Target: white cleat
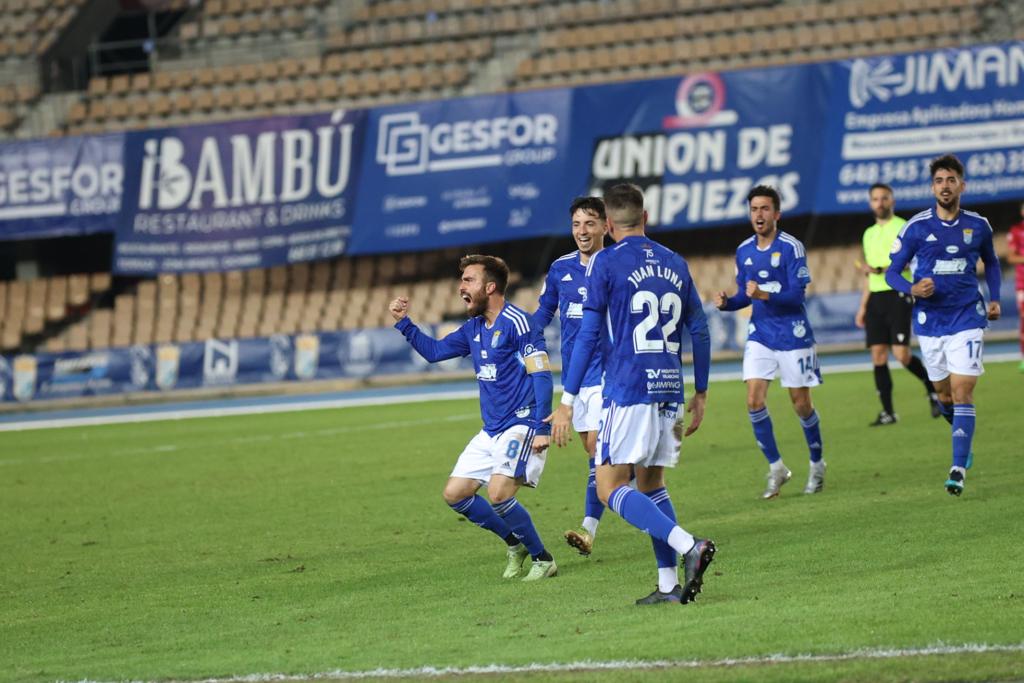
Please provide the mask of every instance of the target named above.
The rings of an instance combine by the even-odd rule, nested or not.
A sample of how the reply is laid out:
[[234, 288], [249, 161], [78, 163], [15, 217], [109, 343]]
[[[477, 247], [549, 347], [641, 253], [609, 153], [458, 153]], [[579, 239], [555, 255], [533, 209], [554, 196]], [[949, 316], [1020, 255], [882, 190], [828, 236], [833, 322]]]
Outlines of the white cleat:
[[804, 490], [804, 494], [814, 494], [822, 491], [824, 487], [824, 480], [826, 464], [824, 460], [810, 463], [810, 468], [807, 483]]
[[792, 475], [791, 471], [784, 467], [779, 468], [771, 468], [767, 476], [767, 486], [761, 498], [767, 500], [778, 496], [780, 492], [781, 487], [791, 479]]

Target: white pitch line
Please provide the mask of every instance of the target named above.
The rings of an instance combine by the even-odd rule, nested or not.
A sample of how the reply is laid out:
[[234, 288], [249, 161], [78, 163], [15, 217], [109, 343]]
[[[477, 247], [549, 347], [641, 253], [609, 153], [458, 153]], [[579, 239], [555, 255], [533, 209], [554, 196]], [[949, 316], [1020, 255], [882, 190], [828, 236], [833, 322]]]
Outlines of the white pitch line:
[[[242, 406], [228, 406], [145, 412], [71, 418], [59, 418], [0, 423], [0, 432], [151, 422], [157, 421], [267, 414], [381, 405], [391, 405], [474, 398], [478, 397], [478, 390], [474, 389], [440, 391], [435, 393], [398, 394], [383, 396], [301, 401]], [[824, 375], [865, 371], [873, 367], [869, 362], [857, 362], [824, 366]], [[736, 381], [742, 379], [742, 373], [738, 371], [711, 373], [711, 382]], [[1019, 354], [1008, 352], [989, 356], [986, 360], [992, 362], [1017, 360]], [[686, 375], [685, 380], [690, 387], [693, 383], [693, 375]], [[897, 361], [891, 361], [890, 366], [900, 367]], [[556, 386], [555, 391], [561, 391], [561, 386]]]
[[[337, 670], [306, 674], [265, 673], [193, 680], [186, 683], [297, 683], [320, 680], [354, 680], [415, 677], [428, 678], [468, 675], [497, 675], [568, 672], [664, 669], [695, 669], [752, 666], [775, 664], [825, 663], [866, 659], [883, 660], [927, 656], [981, 653], [1024, 652], [1024, 643], [1002, 645], [978, 644], [945, 645], [940, 644], [921, 648], [887, 649], [868, 648], [832, 654], [808, 654], [788, 655], [779, 653], [763, 656], [709, 660], [632, 660], [600, 661], [584, 660], [576, 662], [520, 665], [491, 665], [460, 667], [422, 667], [406, 669], [380, 669], [360, 671]], [[82, 678], [76, 683], [104, 683]], [[183, 683], [185, 679], [172, 679]]]

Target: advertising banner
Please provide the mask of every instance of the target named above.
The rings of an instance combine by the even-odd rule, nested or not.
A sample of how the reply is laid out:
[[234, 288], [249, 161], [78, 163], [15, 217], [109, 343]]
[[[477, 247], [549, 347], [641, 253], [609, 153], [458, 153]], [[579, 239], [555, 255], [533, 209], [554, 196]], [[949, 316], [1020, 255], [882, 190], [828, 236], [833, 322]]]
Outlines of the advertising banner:
[[87, 234], [113, 231], [120, 213], [125, 173], [122, 161], [123, 134], [100, 135], [100, 136], [8, 142], [0, 146], [0, 240], [29, 239]]
[[212, 271], [261, 267], [332, 257], [344, 252], [351, 230], [356, 184], [355, 172], [363, 142], [365, 111], [338, 111], [327, 114], [263, 119], [127, 133], [125, 148], [125, 168], [133, 170], [126, 178], [123, 208], [117, 227], [113, 271], [118, 274]]
[[829, 214], [864, 210], [870, 185], [881, 182], [893, 186], [898, 208], [925, 208], [934, 202], [930, 187], [929, 162], [937, 156], [954, 152], [965, 165], [967, 185], [963, 204], [1019, 199], [1024, 193], [1024, 43], [1017, 42], [830, 63], [827, 127], [820, 157], [822, 182], [815, 207], [816, 213]]
[[567, 154], [572, 129], [569, 116], [572, 91], [564, 89], [530, 93], [516, 93], [388, 107], [369, 112], [368, 137], [360, 178], [360, 195], [350, 253], [364, 253], [419, 250], [478, 242], [509, 240], [552, 233], [566, 224], [567, 192], [584, 190], [581, 179]]

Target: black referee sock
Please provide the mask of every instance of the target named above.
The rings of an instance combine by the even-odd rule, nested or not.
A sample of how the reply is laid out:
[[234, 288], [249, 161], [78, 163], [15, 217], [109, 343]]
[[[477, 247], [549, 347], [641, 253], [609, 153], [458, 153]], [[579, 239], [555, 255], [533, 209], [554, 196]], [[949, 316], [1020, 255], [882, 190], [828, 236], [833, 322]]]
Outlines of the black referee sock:
[[910, 361], [906, 367], [908, 371], [915, 375], [924, 385], [928, 394], [930, 395], [935, 393], [934, 387], [927, 375], [926, 369], [919, 357], [912, 355]]
[[889, 414], [893, 414], [892, 396], [893, 384], [889, 368], [887, 364], [874, 366], [874, 377], [877, 391], [882, 404], [883, 410]]

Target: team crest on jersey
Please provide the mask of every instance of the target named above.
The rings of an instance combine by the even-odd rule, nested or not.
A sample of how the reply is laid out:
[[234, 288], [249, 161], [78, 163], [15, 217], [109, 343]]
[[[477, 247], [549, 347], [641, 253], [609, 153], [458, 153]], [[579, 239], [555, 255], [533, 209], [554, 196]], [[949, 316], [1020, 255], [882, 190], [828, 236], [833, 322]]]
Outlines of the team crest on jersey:
[[974, 230], [972, 229], [964, 229], [963, 234], [964, 244], [971, 244]]
[[793, 322], [793, 332], [794, 336], [798, 338], [802, 338], [806, 336], [807, 331], [803, 320]]
[[770, 262], [772, 267], [779, 267], [781, 260], [781, 252], [774, 252], [771, 254], [771, 258]]
[[498, 347], [499, 339], [501, 335], [501, 330], [495, 330], [492, 335], [491, 346], [493, 348]]

